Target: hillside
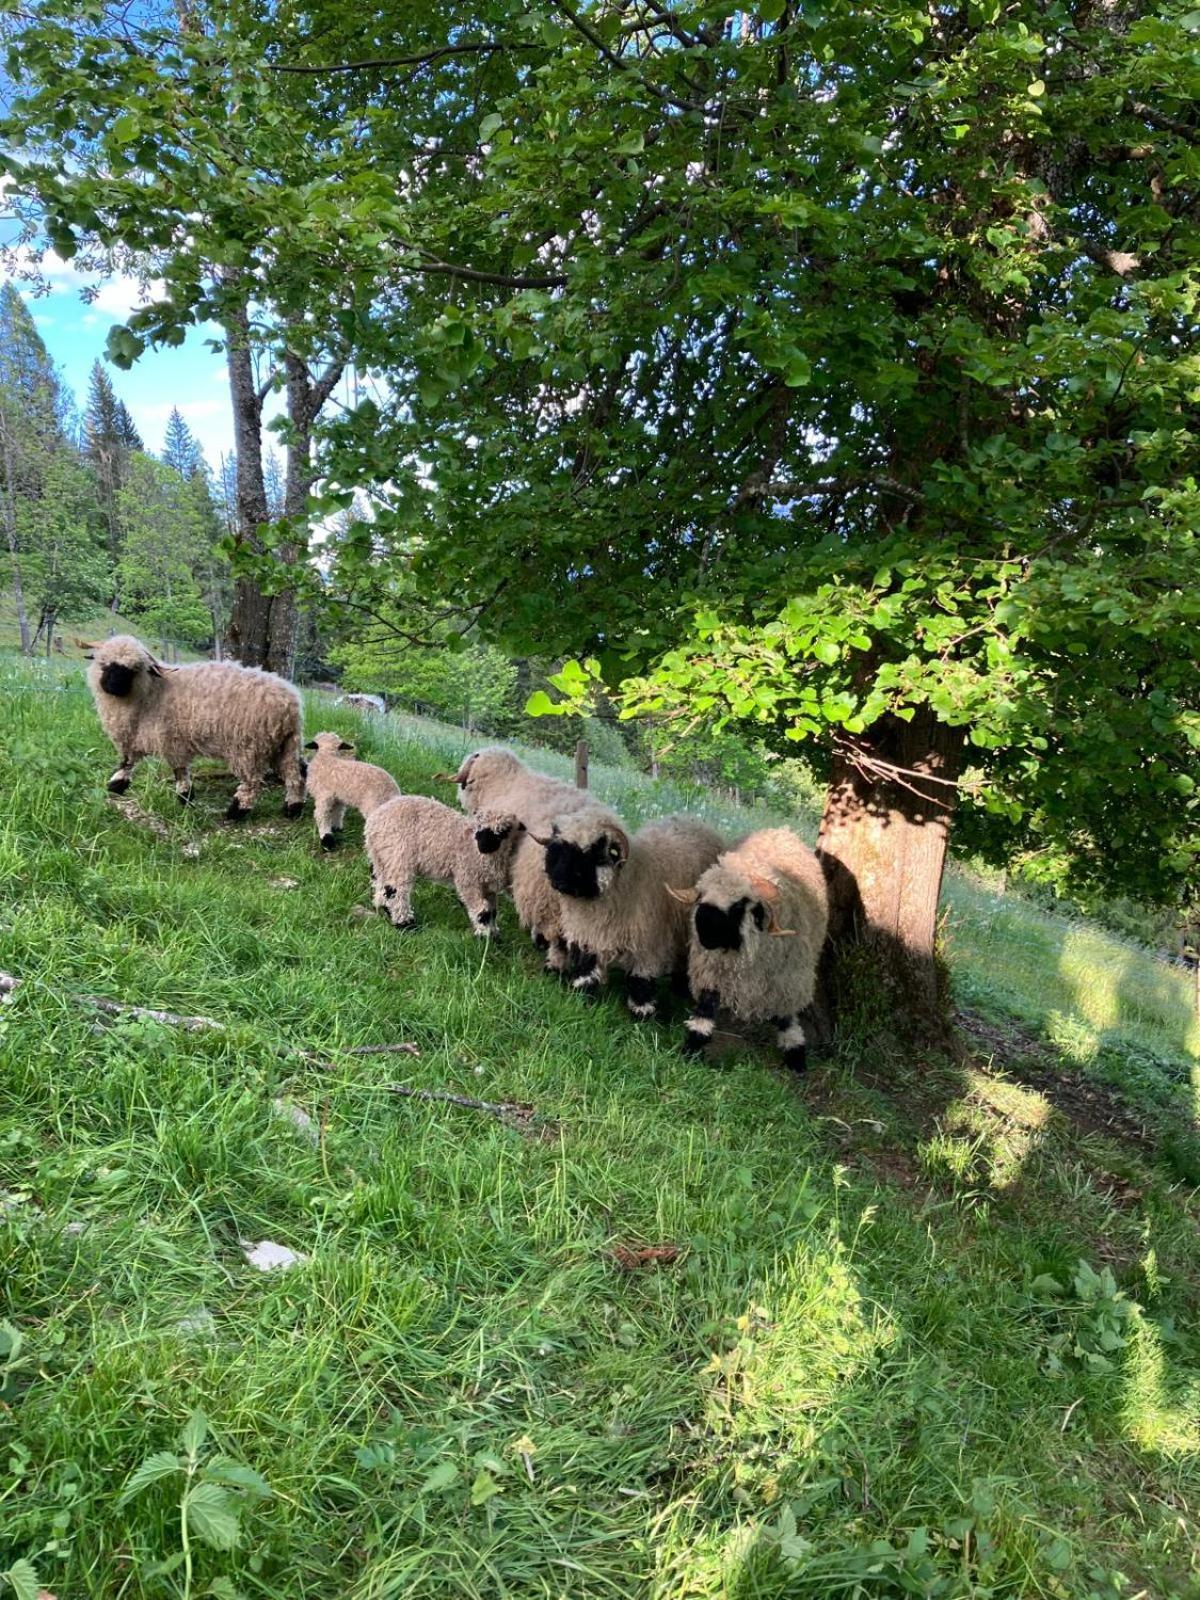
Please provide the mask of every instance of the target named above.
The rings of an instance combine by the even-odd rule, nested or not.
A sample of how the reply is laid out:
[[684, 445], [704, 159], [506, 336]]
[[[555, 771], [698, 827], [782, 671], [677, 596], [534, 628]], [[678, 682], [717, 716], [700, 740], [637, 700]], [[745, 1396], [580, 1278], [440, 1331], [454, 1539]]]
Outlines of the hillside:
[[[723, 1071], [679, 1054], [680, 1018], [639, 1031], [614, 995], [590, 1006], [544, 978], [509, 916], [498, 948], [481, 948], [449, 891], [418, 892], [419, 931], [401, 936], [371, 914], [356, 822], [337, 856], [319, 851], [310, 821], [284, 823], [275, 791], [241, 829], [220, 823], [229, 781], [201, 772], [196, 806], [180, 813], [162, 770], [139, 770], [129, 804], [104, 797], [111, 757], [75, 667], [0, 659], [5, 715], [0, 731], [0, 968], [22, 980], [0, 1012], [0, 1414], [5, 1419], [0, 1571], [27, 1560], [46, 1590], [64, 1596], [732, 1596], [1193, 1597], [1200, 1582], [1200, 1241], [1197, 1048], [1186, 977], [1111, 935], [1046, 915], [958, 874], [947, 889], [947, 952], [965, 1034], [956, 1060], [897, 1057], [868, 993], [832, 1054], [797, 1082], [745, 1041], [727, 1039]], [[367, 720], [310, 699], [307, 727], [337, 726], [417, 793], [465, 747], [462, 734], [414, 719]], [[635, 820], [673, 808], [680, 794], [632, 774], [593, 769], [593, 786]], [[92, 996], [214, 1019], [198, 1031], [95, 1009]], [[266, 1239], [303, 1258], [261, 1273], [244, 1248]], [[707, 814], [733, 828], [748, 817], [713, 801]]]

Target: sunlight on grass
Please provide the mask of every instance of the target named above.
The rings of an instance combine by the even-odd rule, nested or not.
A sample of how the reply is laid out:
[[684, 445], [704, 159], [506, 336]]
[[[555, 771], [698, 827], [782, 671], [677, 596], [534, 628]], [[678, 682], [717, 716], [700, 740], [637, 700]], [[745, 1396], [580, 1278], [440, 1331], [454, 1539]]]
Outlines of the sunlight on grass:
[[[1130, 1337], [1124, 1361], [1125, 1395], [1121, 1417], [1129, 1437], [1142, 1449], [1175, 1458], [1200, 1455], [1200, 1380], [1191, 1380], [1171, 1395], [1167, 1357], [1162, 1330], [1138, 1313], [1131, 1320]], [[1178, 1337], [1171, 1328], [1172, 1343]]]

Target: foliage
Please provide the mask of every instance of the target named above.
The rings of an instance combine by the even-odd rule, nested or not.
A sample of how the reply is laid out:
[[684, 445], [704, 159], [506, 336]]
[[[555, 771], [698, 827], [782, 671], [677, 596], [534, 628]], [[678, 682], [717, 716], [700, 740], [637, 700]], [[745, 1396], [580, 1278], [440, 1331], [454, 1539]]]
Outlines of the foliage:
[[380, 646], [358, 641], [332, 648], [329, 659], [341, 669], [346, 689], [388, 693], [408, 707], [485, 732], [498, 731], [510, 723], [513, 711], [513, 692], [517, 678], [516, 668], [496, 649], [480, 644], [465, 644], [454, 650], [448, 643], [439, 648]]
[[124, 547], [118, 571], [123, 609], [140, 618], [147, 631], [156, 638], [200, 643], [211, 637], [212, 624], [196, 574], [205, 570], [215, 530], [211, 522], [211, 507], [204, 478], [198, 474], [185, 480], [176, 469], [141, 453], [130, 458], [126, 482], [116, 497], [124, 533]]

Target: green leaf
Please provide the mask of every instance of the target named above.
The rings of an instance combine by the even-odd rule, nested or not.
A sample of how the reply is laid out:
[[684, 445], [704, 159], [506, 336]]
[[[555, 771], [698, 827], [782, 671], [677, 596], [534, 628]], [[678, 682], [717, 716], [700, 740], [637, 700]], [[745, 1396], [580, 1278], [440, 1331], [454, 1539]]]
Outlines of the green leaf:
[[526, 714], [533, 717], [562, 714], [564, 708], [551, 700], [549, 696], [541, 689], [531, 694], [527, 700], [524, 709]]
[[1035, 79], [1028, 85], [1027, 92], [1031, 97], [1038, 98], [1045, 94], [1046, 86], [1044, 80], [1040, 79]]
[[116, 143], [124, 145], [130, 142], [137, 137], [140, 131], [140, 121], [136, 114], [129, 112], [124, 112], [117, 117], [113, 125], [113, 137]]
[[487, 142], [504, 124], [504, 119], [501, 114], [494, 112], [485, 116], [481, 121], [479, 127], [479, 135], [481, 142]]
[[235, 1486], [258, 1498], [270, 1498], [272, 1494], [271, 1487], [263, 1475], [245, 1464], [223, 1457], [218, 1457], [206, 1463], [204, 1470], [205, 1479]]
[[766, 23], [773, 23], [779, 20], [784, 12], [786, 0], [761, 0], [755, 9], [759, 20]]
[[223, 1551], [230, 1551], [237, 1547], [240, 1537], [237, 1509], [227, 1490], [213, 1483], [202, 1482], [194, 1487], [187, 1496], [186, 1514], [189, 1527], [196, 1536], [212, 1548]]
[[203, 1412], [198, 1409], [192, 1412], [180, 1436], [181, 1445], [186, 1454], [194, 1459], [199, 1453], [208, 1435], [208, 1427], [207, 1420]]
[[492, 1497], [501, 1492], [500, 1488], [491, 1473], [486, 1470], [480, 1470], [472, 1485], [470, 1496], [472, 1506], [481, 1506], [487, 1503]]
[[183, 1471], [179, 1457], [171, 1452], [157, 1452], [145, 1459], [131, 1475], [118, 1501], [118, 1506], [123, 1506], [150, 1485]]
[[0, 1575], [11, 1589], [17, 1600], [37, 1600], [39, 1589], [39, 1582], [34, 1567], [28, 1560], [20, 1559]]
[[837, 663], [841, 654], [839, 646], [832, 639], [816, 639], [811, 647], [811, 654], [824, 665], [831, 666]]
[[642, 153], [645, 148], [644, 136], [639, 129], [625, 136], [620, 142], [613, 146], [613, 153], [617, 155], [627, 155], [632, 156]]
[[420, 1488], [420, 1493], [440, 1493], [454, 1485], [460, 1475], [458, 1466], [454, 1462], [446, 1460], [442, 1462], [427, 1475]]

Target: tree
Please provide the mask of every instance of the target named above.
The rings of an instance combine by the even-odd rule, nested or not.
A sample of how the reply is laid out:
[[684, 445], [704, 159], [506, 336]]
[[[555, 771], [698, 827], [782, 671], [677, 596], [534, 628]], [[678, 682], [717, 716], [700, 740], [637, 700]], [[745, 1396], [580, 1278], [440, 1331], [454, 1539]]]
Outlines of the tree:
[[[109, 577], [91, 518], [92, 486], [65, 429], [70, 403], [26, 305], [11, 283], [0, 288], [0, 504], [22, 650], [30, 654], [44, 632], [49, 651], [56, 619], [88, 609], [103, 596]], [[37, 614], [37, 627], [30, 627], [33, 611]]]
[[118, 498], [126, 535], [120, 570], [123, 603], [165, 647], [171, 640], [200, 645], [209, 637], [211, 619], [197, 574], [204, 570], [212, 528], [203, 515], [204, 502], [194, 493], [195, 480], [185, 480], [176, 469], [143, 454], [132, 456], [127, 481]]
[[[423, 588], [481, 606], [482, 627], [511, 648], [589, 654], [628, 712], [751, 724], [777, 746], [819, 740], [831, 783], [820, 839], [835, 889], [836, 925], [874, 943], [876, 969], [917, 1024], [936, 1026], [935, 912], [951, 819], [992, 856], [1036, 847], [1062, 878], [1170, 900], [1200, 872], [1196, 423], [1198, 196], [1194, 15], [1185, 5], [872, 10], [763, 5], [754, 16], [704, 4], [579, 8], [559, 0], [526, 13], [528, 36], [555, 48], [487, 107], [476, 174], [414, 195], [404, 225], [430, 255], [459, 266], [451, 296], [410, 284], [359, 359], [404, 352], [385, 367], [391, 392], [342, 426], [330, 481], [392, 480], [372, 541], [381, 582], [389, 543]], [[563, 683], [583, 703], [587, 672]]]
[[168, 419], [164, 442], [162, 460], [186, 481], [205, 471], [202, 449], [178, 409], [173, 407]]
[[[126, 469], [131, 449], [141, 449], [141, 443], [123, 404], [116, 397], [112, 382], [100, 361], [96, 359], [90, 373], [88, 399], [84, 417], [85, 454], [92, 467], [105, 524], [109, 561], [115, 573], [121, 556], [122, 532], [117, 506], [118, 496], [125, 479]], [[118, 601], [114, 595], [114, 609]]]

